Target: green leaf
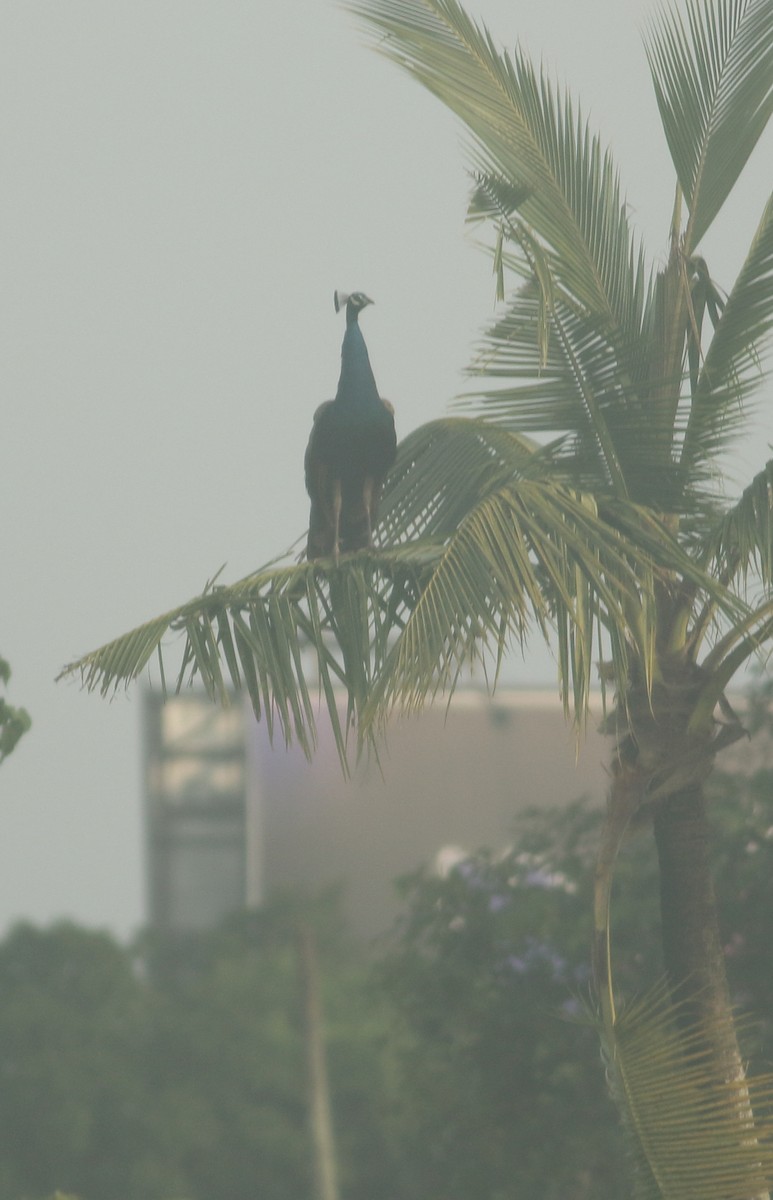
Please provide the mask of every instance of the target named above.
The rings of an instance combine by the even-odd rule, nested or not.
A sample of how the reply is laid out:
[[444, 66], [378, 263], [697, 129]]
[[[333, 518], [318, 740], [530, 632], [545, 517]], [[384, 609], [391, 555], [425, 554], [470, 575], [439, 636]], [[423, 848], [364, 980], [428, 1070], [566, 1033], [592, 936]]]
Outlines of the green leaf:
[[750, 574], [768, 589], [773, 585], [773, 460], [769, 460], [762, 472], [757, 473], [734, 506], [722, 515], [706, 538], [704, 545], [705, 562], [720, 576], [729, 580], [740, 576], [745, 585]]
[[634, 1170], [634, 1200], [725, 1200], [729, 1197], [755, 1197], [765, 1195], [773, 1184], [773, 1075], [723, 1081], [717, 1079], [708, 1045], [721, 1037], [723, 1024], [732, 1024], [731, 1017], [718, 1017], [713, 1028], [685, 1026], [683, 1016], [687, 1004], [674, 1004], [664, 983], [623, 1008], [613, 1024], [601, 1032], [610, 1089], [623, 1117], [623, 1127]]
[[745, 261], [719, 319], [705, 358], [692, 401], [681, 454], [684, 469], [691, 472], [727, 448], [733, 436], [742, 429], [749, 416], [748, 399], [764, 380], [761, 358], [773, 328], [773, 193], [767, 202]]
[[[559, 484], [522, 479], [492, 489], [481, 495], [451, 533], [425, 581], [419, 597], [376, 679], [368, 713], [388, 711], [394, 703], [413, 710], [441, 691], [452, 690], [465, 667], [488, 652], [499, 662], [510, 642], [523, 642], [535, 626], [545, 635], [551, 625], [584, 630], [584, 636], [568, 639], [566, 657], [559, 664], [564, 695], [573, 695], [579, 719], [584, 714], [594, 677], [595, 624], [604, 626], [624, 659], [626, 639], [634, 641], [641, 630], [627, 619], [629, 608], [639, 612], [652, 579], [632, 568], [633, 545], [599, 517], [594, 504]], [[637, 557], [643, 565], [645, 557], [637, 547]], [[428, 510], [428, 521], [433, 522], [437, 514]]]
[[635, 249], [614, 165], [568, 97], [558, 93], [543, 74], [538, 74], [519, 49], [510, 54], [499, 52], [486, 28], [477, 26], [456, 0], [348, 0], [347, 5], [373, 33], [376, 49], [418, 79], [463, 121], [475, 140], [474, 164], [487, 178], [505, 181], [512, 211], [516, 202], [521, 219], [553, 253], [552, 266], [561, 288], [584, 310], [630, 337], [639, 326], [642, 260]]
[[[351, 555], [339, 569], [314, 563], [278, 567], [273, 564], [232, 585], [207, 589], [202, 595], [65, 666], [59, 678], [78, 673], [85, 687], [106, 695], [136, 678], [155, 651], [162, 662], [178, 649], [164, 646], [164, 634], [179, 631], [185, 635], [177, 678], [177, 690], [199, 679], [211, 697], [226, 702], [229, 688], [247, 687], [256, 715], [265, 719], [272, 736], [277, 725], [285, 741], [296, 738], [309, 757], [314, 747], [316, 712], [310, 697], [307, 676], [317, 677], [343, 761], [346, 753], [346, 734], [338, 710], [341, 682], [348, 691], [353, 713], [359, 713], [374, 669], [380, 660], [391, 628], [399, 628], [410, 591], [406, 579], [416, 585], [428, 558], [426, 549], [413, 565], [409, 551], [397, 549], [390, 553]], [[375, 637], [376, 628], [386, 628]]]
[[0, 698], [0, 763], [14, 750], [20, 739], [31, 727], [31, 719], [26, 709], [13, 707]]
[[527, 283], [487, 332], [470, 373], [487, 378], [491, 386], [461, 402], [513, 431], [562, 437], [560, 461], [580, 488], [626, 496], [659, 510], [679, 511], [685, 489], [684, 473], [671, 448], [680, 431], [680, 424], [666, 423], [662, 410], [647, 398], [648, 385], [635, 345], [625, 350], [611, 342], [591, 319], [580, 317], [558, 299], [549, 314], [549, 334], [544, 355], [540, 354], [536, 332], [540, 319], [541, 299], [536, 286]]
[[[24, 708], [11, 706], [0, 696], [0, 764], [14, 750], [20, 739], [31, 727], [32, 722], [28, 712]], [[11, 676], [11, 668], [8, 662], [0, 656], [0, 682], [7, 685]]]
[[686, 0], [686, 21], [675, 11], [664, 10], [651, 29], [646, 47], [662, 121], [676, 172], [690, 212], [685, 245], [686, 254], [691, 254], [721, 209], [773, 112], [773, 0]]

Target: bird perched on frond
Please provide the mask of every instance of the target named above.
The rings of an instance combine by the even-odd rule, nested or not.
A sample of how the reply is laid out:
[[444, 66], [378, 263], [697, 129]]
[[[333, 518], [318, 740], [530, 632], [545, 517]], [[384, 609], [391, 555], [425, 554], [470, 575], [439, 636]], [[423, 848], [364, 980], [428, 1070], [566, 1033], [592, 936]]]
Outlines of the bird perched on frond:
[[305, 457], [306, 487], [311, 500], [307, 553], [309, 560], [330, 555], [337, 563], [340, 554], [370, 547], [384, 479], [397, 454], [393, 407], [379, 396], [358, 319], [360, 312], [373, 301], [359, 291], [346, 295], [336, 291], [334, 298], [336, 312], [345, 307], [346, 325], [341, 354], [341, 371], [335, 399], [322, 404], [316, 411]]

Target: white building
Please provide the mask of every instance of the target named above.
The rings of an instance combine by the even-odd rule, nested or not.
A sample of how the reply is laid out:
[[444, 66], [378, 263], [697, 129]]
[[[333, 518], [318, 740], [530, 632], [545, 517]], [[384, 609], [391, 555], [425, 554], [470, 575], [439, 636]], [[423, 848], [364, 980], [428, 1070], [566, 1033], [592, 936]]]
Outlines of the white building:
[[503, 691], [492, 699], [476, 691], [458, 691], [449, 707], [438, 705], [417, 716], [392, 722], [380, 758], [361, 761], [348, 780], [343, 777], [330, 727], [321, 721], [318, 750], [310, 763], [299, 748], [270, 747], [265, 727], [239, 699], [228, 710], [213, 706], [200, 693], [190, 692], [163, 701], [159, 695], [146, 694], [146, 815], [150, 925], [171, 932], [208, 928], [233, 909], [260, 904], [274, 888], [300, 887], [313, 893], [331, 882], [343, 884], [345, 912], [354, 931], [366, 937], [387, 929], [398, 909], [393, 879], [437, 858], [446, 849], [504, 848], [512, 839], [513, 816], [520, 808], [561, 805], [587, 793], [603, 801], [609, 746], [590, 722], [586, 736], [578, 742], [553, 692]]

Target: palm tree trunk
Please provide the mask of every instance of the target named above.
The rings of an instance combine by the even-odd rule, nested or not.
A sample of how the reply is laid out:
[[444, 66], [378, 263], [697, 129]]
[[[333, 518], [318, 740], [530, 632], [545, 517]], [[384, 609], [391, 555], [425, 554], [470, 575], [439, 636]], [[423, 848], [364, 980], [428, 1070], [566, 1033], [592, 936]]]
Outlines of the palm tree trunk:
[[[716, 1017], [731, 1014], [731, 1004], [720, 931], [716, 897], [710, 863], [710, 828], [702, 785], [693, 785], [671, 797], [656, 810], [654, 829], [660, 868], [660, 891], [664, 961], [671, 986], [676, 995], [689, 995], [694, 1015], [710, 1025]], [[737, 1047], [728, 1046], [729, 1064], [737, 1054]]]
[[[669, 982], [676, 999], [689, 996], [686, 1020], [704, 1025], [719, 1080], [744, 1082], [746, 1075], [736, 1035], [719, 923], [716, 896], [710, 864], [710, 844], [711, 832], [703, 786], [696, 784], [682, 790], [658, 807], [654, 820], [654, 830], [659, 861], [663, 952]], [[748, 1118], [752, 1113], [745, 1087], [738, 1090], [739, 1116]], [[768, 1200], [768, 1192], [756, 1194], [751, 1200]]]
[[339, 1200], [336, 1151], [333, 1127], [324, 1035], [324, 1022], [320, 993], [320, 980], [314, 935], [310, 925], [300, 920], [297, 930], [297, 937], [303, 1001], [309, 1116], [309, 1121], [312, 1143], [315, 1200]]

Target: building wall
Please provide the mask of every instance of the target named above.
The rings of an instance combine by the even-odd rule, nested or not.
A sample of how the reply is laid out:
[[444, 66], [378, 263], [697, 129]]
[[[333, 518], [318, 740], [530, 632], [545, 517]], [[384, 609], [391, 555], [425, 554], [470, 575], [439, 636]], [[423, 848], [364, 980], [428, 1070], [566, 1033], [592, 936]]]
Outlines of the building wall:
[[246, 837], [247, 785], [245, 766], [246, 719], [241, 703], [228, 708], [212, 705], [204, 695], [192, 692], [165, 701], [159, 693], [146, 692], [144, 699], [145, 814], [148, 923], [157, 930], [180, 933], [212, 927], [228, 912], [245, 905], [249, 879]]
[[[367, 938], [389, 928], [399, 909], [394, 879], [454, 853], [509, 846], [516, 812], [531, 807], [561, 806], [584, 794], [603, 803], [611, 743], [595, 731], [600, 714], [589, 721], [585, 737], [578, 738], [566, 722], [556, 694], [545, 691], [502, 691], [492, 700], [480, 692], [460, 690], [447, 708], [439, 704], [417, 716], [391, 722], [378, 762], [372, 755], [354, 767], [351, 779], [344, 779], [330, 726], [321, 718], [318, 751], [309, 763], [298, 747], [270, 746], [265, 724], [256, 722], [249, 706], [236, 700], [228, 710], [213, 705], [201, 694], [192, 691], [163, 703], [158, 694], [146, 694], [146, 811], [149, 923], [156, 928], [180, 932], [211, 927], [236, 907], [259, 905], [275, 889], [301, 888], [313, 894], [326, 885], [342, 884], [346, 916], [356, 934]], [[719, 758], [720, 769], [754, 769], [771, 754], [769, 738], [739, 741]]]
[[263, 830], [263, 876], [266, 889], [294, 886], [313, 891], [328, 883], [343, 883], [346, 914], [353, 928], [361, 937], [376, 934], [388, 927], [399, 909], [393, 879], [435, 859], [445, 846], [471, 851], [483, 846], [497, 850], [511, 843], [515, 812], [530, 807], [560, 805], [586, 793], [603, 801], [605, 785], [604, 763], [610, 748], [591, 723], [585, 738], [578, 743], [554, 693], [529, 691], [500, 693], [493, 701], [478, 692], [458, 692], [447, 711], [440, 704], [418, 716], [392, 722], [379, 764], [372, 758], [356, 766], [350, 781], [343, 778], [331, 731], [322, 725], [318, 751], [310, 764], [298, 748], [271, 750], [264, 727], [252, 722], [249, 743], [250, 805], [260, 814], [254, 823]]

